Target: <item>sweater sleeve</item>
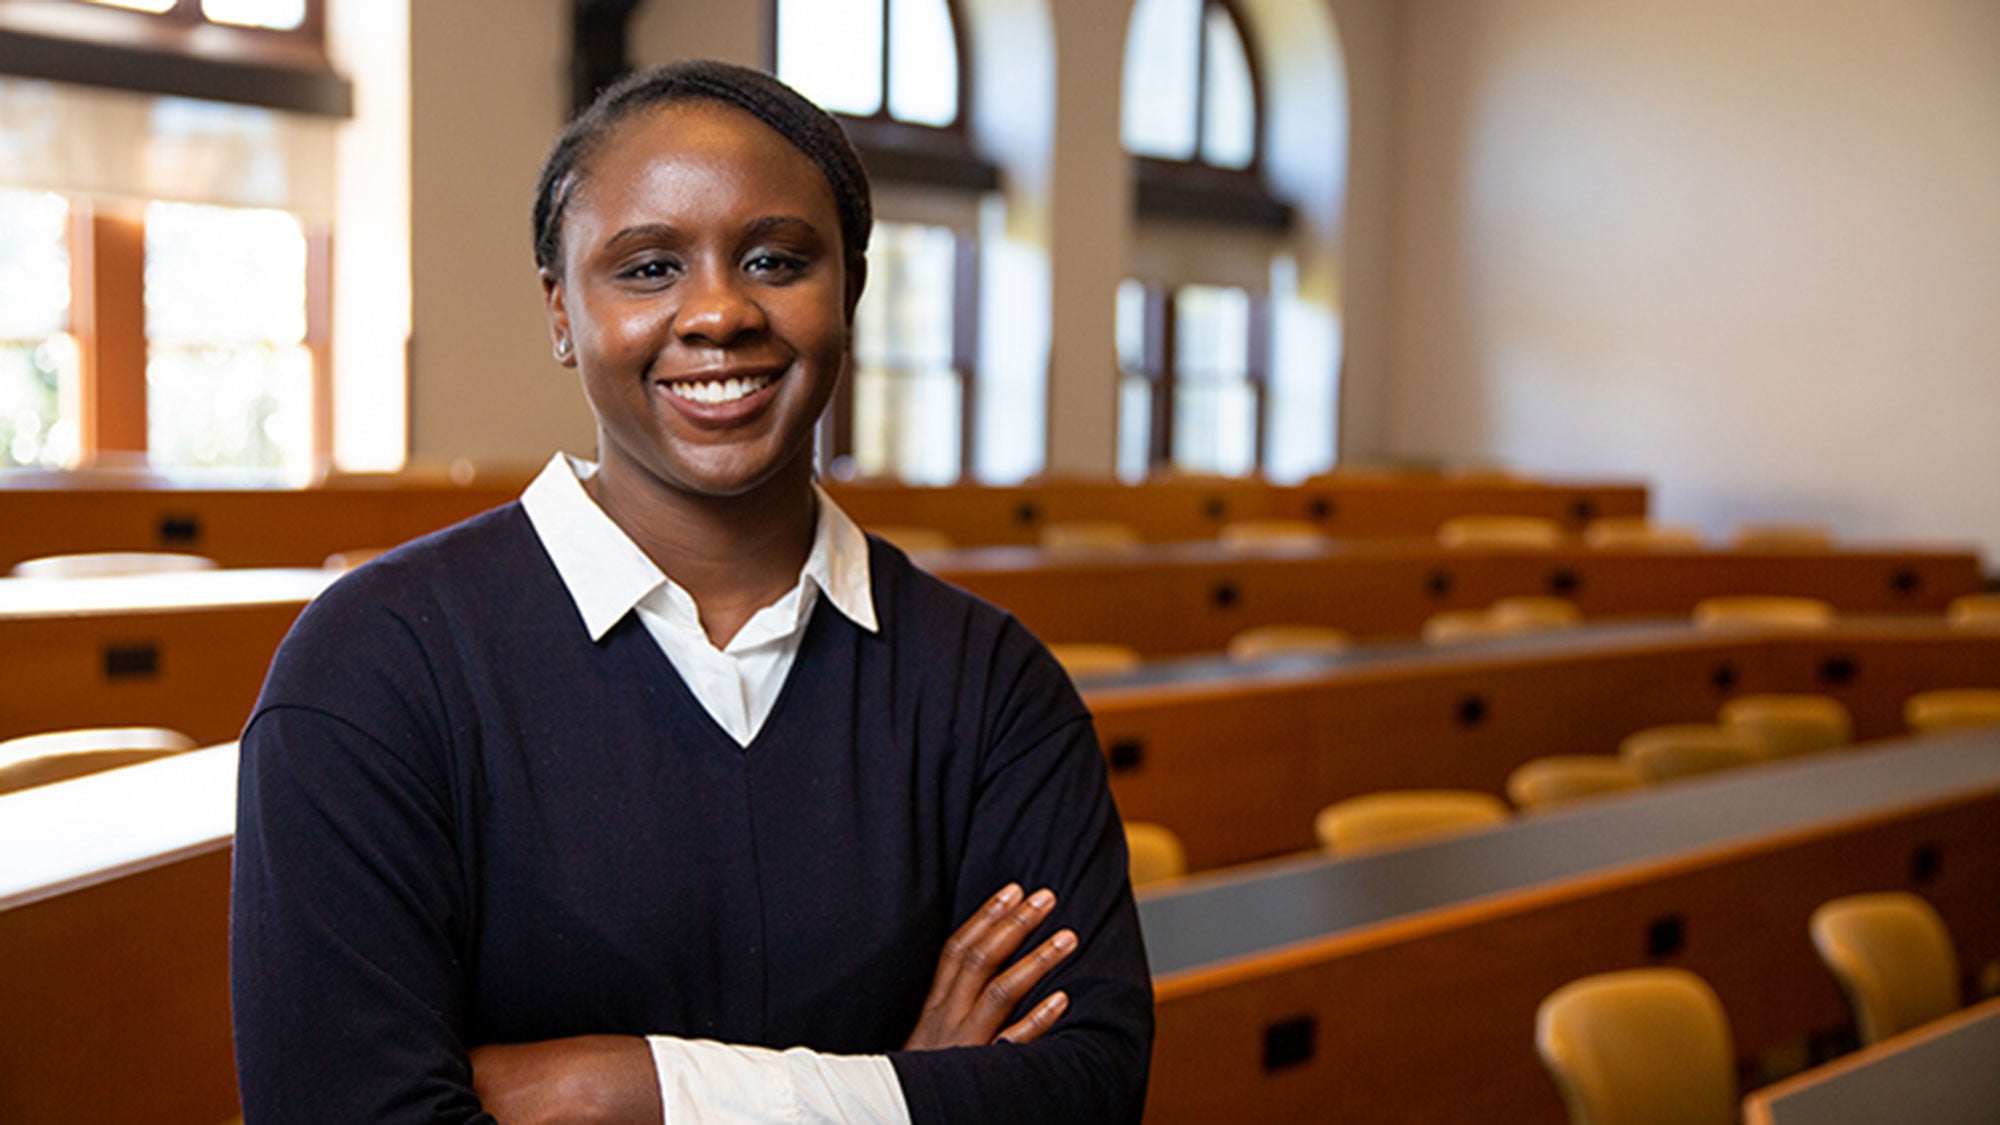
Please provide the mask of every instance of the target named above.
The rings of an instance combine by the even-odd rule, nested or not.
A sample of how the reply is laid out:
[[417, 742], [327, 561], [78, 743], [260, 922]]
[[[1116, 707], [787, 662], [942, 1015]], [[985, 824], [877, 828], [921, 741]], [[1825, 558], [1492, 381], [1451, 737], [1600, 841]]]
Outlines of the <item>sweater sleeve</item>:
[[1067, 991], [1071, 1003], [1054, 1028], [1034, 1042], [891, 1055], [914, 1122], [1137, 1123], [1143, 1110], [1153, 1029], [1150, 979], [1130, 888], [1122, 827], [1109, 793], [1106, 772], [1090, 719], [1064, 673], [1041, 646], [1010, 620], [994, 664], [994, 680], [1003, 697], [996, 711], [955, 894], [955, 918], [965, 919], [1006, 882], [1055, 890], [1057, 911], [1022, 948], [1031, 949], [1060, 927], [1072, 928], [1080, 946], [1024, 1000], [1014, 1019], [1055, 990]]

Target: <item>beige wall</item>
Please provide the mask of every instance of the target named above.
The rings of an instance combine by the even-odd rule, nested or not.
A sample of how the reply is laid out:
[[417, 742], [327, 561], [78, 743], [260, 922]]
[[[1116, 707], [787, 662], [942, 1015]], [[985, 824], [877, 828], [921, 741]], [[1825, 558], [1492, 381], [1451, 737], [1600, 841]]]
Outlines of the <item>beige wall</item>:
[[[572, 377], [550, 361], [530, 252], [527, 216], [538, 162], [566, 114], [565, 7], [539, 0], [423, 0], [412, 5], [413, 234], [412, 456], [417, 461], [537, 462], [556, 446], [589, 453], [591, 425]], [[1112, 464], [1116, 369], [1112, 339], [1114, 290], [1129, 268], [1130, 194], [1117, 138], [1122, 42], [1131, 0], [966, 0], [969, 18], [1001, 39], [1051, 55], [983, 77], [983, 84], [1023, 95], [982, 122], [1009, 195], [1008, 236], [1035, 257], [1041, 324], [989, 326], [989, 331], [1043, 341], [1030, 366], [1049, 373], [1048, 464], [1065, 471], [1109, 474]], [[1357, 210], [1387, 205], [1393, 0], [1254, 0], [1253, 9], [1322, 4], [1294, 26], [1328, 38], [1321, 57], [1345, 60], [1369, 87], [1353, 94], [1354, 206], [1332, 189], [1312, 201], [1306, 229], [1306, 278], [1326, 304], [1354, 303], [1344, 331], [1351, 364], [1376, 372], [1387, 352], [1387, 216]], [[634, 23], [635, 56], [642, 64], [706, 55], [756, 64], [763, 57], [765, 4], [651, 0]]]
[[1989, 493], [2000, 467], [2000, 116], [2000, 6], [1980, 0], [1696, 0], [1415, 0], [1406, 16], [1396, 179], [1393, 375], [1381, 387], [1380, 448], [1402, 456], [1500, 460], [1532, 470], [1630, 474], [1656, 482], [1661, 513], [1720, 531], [1748, 519], [1826, 520], [1847, 537], [1974, 537], [2000, 549], [2000, 506]]

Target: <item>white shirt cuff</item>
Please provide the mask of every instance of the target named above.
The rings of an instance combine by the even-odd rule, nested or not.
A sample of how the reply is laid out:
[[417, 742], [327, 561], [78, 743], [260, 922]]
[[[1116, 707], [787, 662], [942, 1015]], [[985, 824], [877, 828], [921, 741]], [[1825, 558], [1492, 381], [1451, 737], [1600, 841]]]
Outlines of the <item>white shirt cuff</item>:
[[648, 1037], [660, 1086], [664, 1125], [910, 1125], [908, 1109], [892, 1065], [886, 1057], [825, 1055], [801, 1048], [778, 1051], [767, 1048], [661, 1036]]

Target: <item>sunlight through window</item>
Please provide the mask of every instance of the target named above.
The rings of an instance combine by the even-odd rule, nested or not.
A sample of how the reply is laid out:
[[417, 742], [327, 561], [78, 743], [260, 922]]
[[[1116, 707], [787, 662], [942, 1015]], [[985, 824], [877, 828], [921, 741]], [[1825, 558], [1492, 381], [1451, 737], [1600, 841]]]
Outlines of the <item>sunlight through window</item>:
[[77, 454], [77, 353], [74, 340], [68, 334], [71, 298], [67, 236], [69, 206], [61, 196], [43, 192], [0, 191], [0, 467], [62, 467], [74, 462]]

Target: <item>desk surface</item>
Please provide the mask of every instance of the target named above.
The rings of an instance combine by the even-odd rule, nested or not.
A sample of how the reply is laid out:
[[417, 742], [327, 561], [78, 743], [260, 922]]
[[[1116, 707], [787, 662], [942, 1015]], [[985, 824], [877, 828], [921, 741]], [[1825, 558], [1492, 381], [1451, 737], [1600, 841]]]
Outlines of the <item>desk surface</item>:
[[139, 613], [308, 602], [340, 576], [340, 571], [315, 568], [227, 568], [214, 570], [145, 575], [78, 578], [0, 578], [0, 620]]
[[1406, 849], [1337, 861], [1313, 857], [1257, 865], [1256, 870], [1200, 876], [1142, 895], [1138, 908], [1155, 978], [1202, 969], [1408, 916], [1566, 879], [1731, 846], [1753, 838], [1950, 798], [1956, 794], [2000, 788], [2000, 730], [1980, 730], [1838, 751], [1688, 780], [1514, 819], [1501, 827]]
[[0, 796], [0, 911], [227, 846], [234, 829], [238, 748], [232, 742]]
[[1875, 1125], [1898, 1121], [1921, 1122], [1925, 1125], [1989, 1125], [2000, 1120], [2000, 996], [1752, 1093], [1743, 1102], [1745, 1125]]

